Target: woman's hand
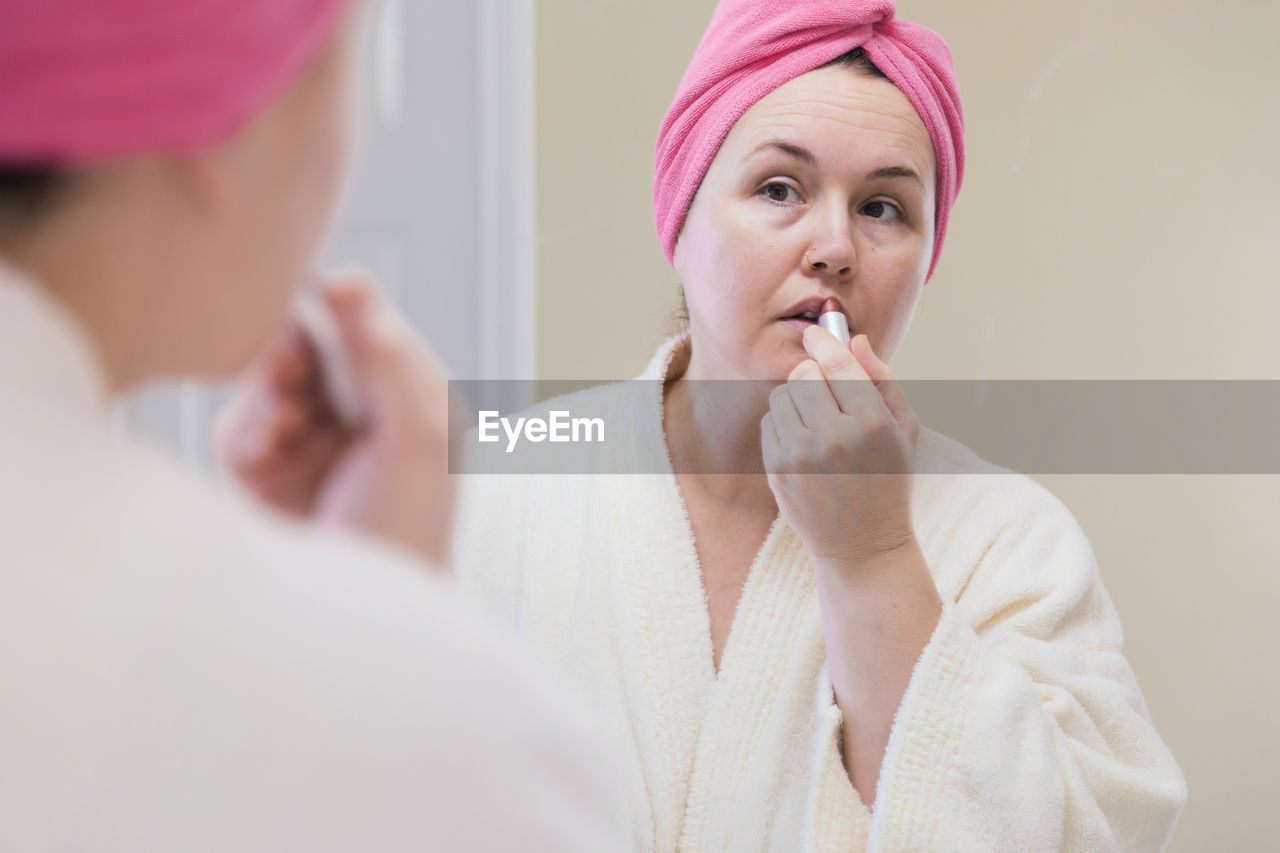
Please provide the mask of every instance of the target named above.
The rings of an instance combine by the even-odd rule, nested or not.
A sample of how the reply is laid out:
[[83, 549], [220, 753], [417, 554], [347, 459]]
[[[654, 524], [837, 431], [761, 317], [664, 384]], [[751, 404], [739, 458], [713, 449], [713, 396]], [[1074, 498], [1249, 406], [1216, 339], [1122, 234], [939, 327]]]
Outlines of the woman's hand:
[[853, 339], [847, 349], [825, 330], [815, 325], [805, 331], [804, 343], [810, 358], [798, 365], [770, 397], [770, 409], [761, 423], [764, 464], [781, 514], [805, 544], [817, 564], [838, 566], [841, 572], [856, 572], [859, 566], [882, 563], [877, 559], [914, 543], [911, 515], [911, 480], [918, 423], [889, 368], [876, 356], [864, 334]]
[[325, 396], [319, 359], [301, 328], [293, 327], [272, 344], [247, 375], [245, 391], [221, 414], [215, 432], [216, 455], [243, 486], [268, 504], [299, 517], [358, 528], [413, 550], [442, 566], [450, 551], [455, 489], [448, 471], [449, 436], [447, 380], [436, 358], [371, 282], [358, 276], [346, 276], [330, 282], [323, 293], [334, 317], [364, 403], [365, 419], [357, 428], [342, 424]]
[[893, 722], [915, 666], [941, 618], [942, 602], [914, 533], [911, 515], [911, 486], [918, 424], [890, 369], [874, 354], [865, 336], [854, 338], [847, 350], [824, 329], [807, 328], [804, 340], [810, 358], [796, 367], [785, 384], [774, 391], [762, 427], [765, 467], [782, 515], [801, 538], [813, 558], [830, 678], [843, 718], [843, 758], [849, 778], [865, 804], [872, 808]]

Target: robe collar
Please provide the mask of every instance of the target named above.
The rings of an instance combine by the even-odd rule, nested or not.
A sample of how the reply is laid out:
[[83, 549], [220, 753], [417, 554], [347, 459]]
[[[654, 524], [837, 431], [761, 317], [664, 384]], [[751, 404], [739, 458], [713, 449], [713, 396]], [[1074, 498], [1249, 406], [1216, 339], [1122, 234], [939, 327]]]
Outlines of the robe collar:
[[[650, 779], [655, 806], [673, 815], [678, 849], [703, 849], [715, 839], [746, 830], [740, 810], [759, 812], [762, 822], [756, 829], [767, 832], [769, 804], [751, 800], [771, 787], [760, 778], [791, 778], [786, 757], [807, 759], [813, 742], [827, 745], [816, 758], [817, 778], [825, 787], [852, 790], [837, 757], [832, 767], [839, 717], [825, 673], [825, 653], [811, 559], [796, 534], [782, 519], [775, 521], [753, 561], [717, 674], [713, 666], [709, 615], [691, 527], [666, 448], [663, 426], [664, 385], [684, 372], [692, 350], [688, 331], [664, 341], [640, 377], [652, 385], [635, 398], [643, 409], [630, 413], [640, 442], [662, 441], [668, 469], [657, 476], [624, 477], [626, 498], [615, 503], [614, 526], [624, 618], [636, 647], [632, 651], [665, 769], [664, 779]], [[843, 809], [850, 827], [866, 827], [867, 811], [858, 802]], [[792, 719], [812, 739], [770, 725], [777, 719]]]

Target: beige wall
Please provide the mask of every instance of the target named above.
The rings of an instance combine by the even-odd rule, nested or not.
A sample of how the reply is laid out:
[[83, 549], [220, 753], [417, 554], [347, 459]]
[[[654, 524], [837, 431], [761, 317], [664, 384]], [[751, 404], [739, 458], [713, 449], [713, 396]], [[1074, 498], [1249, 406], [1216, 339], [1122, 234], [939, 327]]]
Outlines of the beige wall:
[[[1280, 288], [1276, 284], [1279, 239], [1280, 55], [1280, 5], [1232, 0], [1211, 6], [1186, 0], [1084, 0], [1072, 4], [1009, 0], [901, 0], [902, 15], [938, 29], [953, 46], [965, 96], [969, 168], [942, 262], [894, 368], [903, 376], [973, 378], [1280, 378]], [[1274, 761], [1280, 756], [1271, 711], [1280, 700], [1277, 670], [1280, 565], [1265, 540], [1280, 514], [1280, 477], [1042, 477], [1075, 511], [1100, 556], [1104, 577], [1126, 623], [1129, 652], [1155, 721], [1184, 767], [1192, 792], [1171, 851], [1262, 850], [1270, 845]], [[676, 301], [676, 282], [657, 245], [650, 209], [651, 159], [656, 129], [715, 4], [709, 0], [538, 0], [537, 13], [538, 375], [549, 379], [634, 376], [646, 362]]]

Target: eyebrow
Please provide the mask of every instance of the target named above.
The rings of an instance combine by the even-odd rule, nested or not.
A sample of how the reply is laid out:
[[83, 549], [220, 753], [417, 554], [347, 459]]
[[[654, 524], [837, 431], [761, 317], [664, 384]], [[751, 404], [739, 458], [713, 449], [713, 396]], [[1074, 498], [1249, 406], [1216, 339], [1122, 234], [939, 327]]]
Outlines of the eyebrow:
[[[786, 141], [777, 139], [769, 139], [752, 149], [744, 160], [749, 159], [762, 151], [770, 149], [777, 150], [811, 165], [817, 165], [817, 159], [811, 152], [802, 147]], [[915, 170], [904, 166], [891, 166], [879, 168], [871, 172], [866, 176], [867, 180], [906, 178], [915, 180], [923, 186], [925, 182]]]
[[901, 166], [892, 166], [878, 169], [868, 174], [867, 180], [902, 178], [906, 178], [913, 179], [918, 182], [923, 186], [924, 182], [916, 171], [910, 168]]
[[806, 149], [786, 141], [775, 139], [770, 139], [755, 147], [744, 159], [749, 159], [765, 149], [775, 149], [812, 165], [816, 165], [816, 157]]

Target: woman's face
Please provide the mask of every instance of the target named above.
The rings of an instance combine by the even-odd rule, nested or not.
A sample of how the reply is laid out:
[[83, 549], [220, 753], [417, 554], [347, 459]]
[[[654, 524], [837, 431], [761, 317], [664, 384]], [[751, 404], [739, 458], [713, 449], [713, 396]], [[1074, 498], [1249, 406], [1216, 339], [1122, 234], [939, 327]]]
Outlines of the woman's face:
[[688, 375], [694, 378], [742, 378], [783, 380], [804, 357], [803, 330], [811, 321], [798, 316], [833, 296], [840, 302], [853, 335], [866, 334], [878, 355], [887, 361], [897, 349], [909, 325], [927, 275], [933, 246], [936, 169], [930, 136], [908, 99], [890, 81], [839, 66], [818, 69], [788, 82], [755, 104], [732, 129], [699, 187], [675, 250], [674, 264], [684, 286], [694, 347]]

